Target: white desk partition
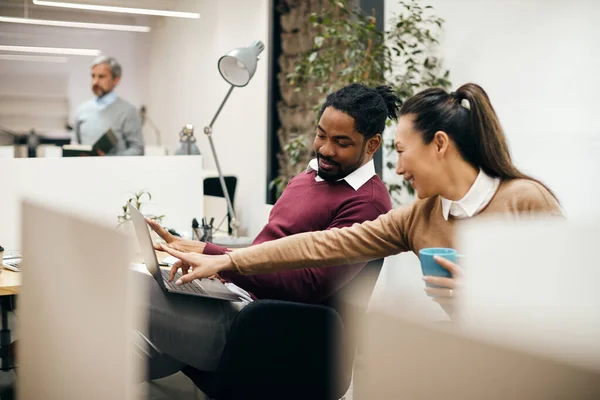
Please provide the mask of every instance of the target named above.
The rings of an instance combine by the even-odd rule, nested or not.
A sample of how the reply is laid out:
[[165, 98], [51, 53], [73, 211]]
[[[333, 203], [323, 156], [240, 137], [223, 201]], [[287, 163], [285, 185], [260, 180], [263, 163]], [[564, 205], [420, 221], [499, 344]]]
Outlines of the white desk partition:
[[0, 158], [14, 158], [15, 156], [15, 147], [11, 145], [3, 145], [1, 146], [0, 147]]
[[136, 192], [144, 189], [152, 193], [152, 201], [142, 208], [143, 214], [166, 215], [163, 224], [179, 231], [190, 231], [192, 218], [201, 218], [203, 214], [203, 173], [201, 156], [166, 156], [162, 157], [109, 157], [0, 159], [0, 244], [7, 249], [20, 249], [20, 200], [24, 195], [40, 202], [55, 204], [85, 213], [91, 211], [105, 222], [117, 224], [117, 215], [122, 214], [122, 206]]
[[50, 208], [27, 202], [23, 206], [23, 254], [27, 264], [23, 274], [23, 285], [19, 297], [19, 361], [18, 386], [20, 399], [142, 399], [138, 382], [144, 374], [145, 366], [141, 358], [135, 356], [135, 346], [131, 339], [133, 330], [145, 326], [145, 316], [140, 305], [148, 302], [143, 293], [148, 293], [145, 280], [139, 280], [139, 273], [127, 269], [131, 253], [125, 236], [108, 226], [92, 223], [68, 211]]

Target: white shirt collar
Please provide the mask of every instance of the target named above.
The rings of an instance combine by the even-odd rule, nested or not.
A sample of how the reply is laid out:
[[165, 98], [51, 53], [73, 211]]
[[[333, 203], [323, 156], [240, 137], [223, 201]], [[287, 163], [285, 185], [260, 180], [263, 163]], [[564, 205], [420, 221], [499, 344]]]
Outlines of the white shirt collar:
[[[365, 164], [351, 173], [345, 177], [338, 180], [339, 181], [344, 180], [356, 191], [366, 183], [375, 173], [374, 161], [371, 160]], [[318, 160], [315, 158], [310, 161], [308, 166], [307, 171], [313, 170], [318, 172]], [[315, 177], [315, 181], [320, 182], [324, 180], [318, 174]]]
[[478, 176], [469, 190], [461, 200], [457, 201], [452, 201], [440, 196], [442, 204], [442, 211], [444, 219], [448, 221], [449, 215], [458, 218], [470, 218], [485, 207], [489, 203], [499, 187], [500, 182], [500, 178], [493, 178], [486, 174], [480, 169]]
[[98, 108], [103, 109], [107, 107], [116, 101], [117, 97], [116, 92], [112, 91], [101, 97], [96, 97], [95, 101]]

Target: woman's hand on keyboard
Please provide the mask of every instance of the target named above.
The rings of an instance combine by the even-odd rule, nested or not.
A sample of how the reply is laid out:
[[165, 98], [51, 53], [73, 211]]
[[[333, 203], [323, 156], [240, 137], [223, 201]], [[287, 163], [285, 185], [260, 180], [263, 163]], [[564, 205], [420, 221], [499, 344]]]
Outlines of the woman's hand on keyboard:
[[[188, 253], [179, 251], [171, 248], [165, 245], [161, 245], [161, 250], [179, 259], [172, 267], [169, 281], [173, 280], [177, 271], [181, 268], [182, 274], [181, 278], [176, 281], [176, 285], [187, 283], [195, 279], [208, 278], [224, 270], [232, 269], [233, 265], [229, 256], [225, 255], [213, 256], [194, 253]], [[189, 273], [190, 267], [192, 271]]]

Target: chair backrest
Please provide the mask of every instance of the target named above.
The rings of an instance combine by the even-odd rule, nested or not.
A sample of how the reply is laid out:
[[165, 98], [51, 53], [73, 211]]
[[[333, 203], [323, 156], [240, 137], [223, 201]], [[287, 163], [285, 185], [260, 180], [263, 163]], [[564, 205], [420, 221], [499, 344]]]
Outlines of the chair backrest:
[[334, 308], [344, 323], [344, 342], [336, 342], [334, 357], [338, 360], [337, 369], [337, 386], [347, 390], [350, 384], [357, 346], [361, 341], [366, 325], [366, 315], [369, 303], [384, 262], [383, 258], [368, 262], [358, 275], [322, 304]]
[[[203, 188], [205, 197], [206, 196], [225, 197], [218, 177], [208, 177], [204, 179]], [[224, 178], [226, 187], [230, 197], [232, 204], [236, 204], [234, 202], [237, 183], [237, 177], [233, 176], [225, 176]], [[231, 218], [228, 212], [228, 226], [230, 226]], [[229, 234], [233, 234], [231, 228], [229, 228]]]
[[338, 307], [351, 306], [362, 309], [366, 312], [371, 297], [383, 265], [384, 259], [382, 258], [368, 262], [362, 270], [349, 282], [331, 297], [324, 302], [324, 304], [335, 308], [338, 312], [341, 311]]

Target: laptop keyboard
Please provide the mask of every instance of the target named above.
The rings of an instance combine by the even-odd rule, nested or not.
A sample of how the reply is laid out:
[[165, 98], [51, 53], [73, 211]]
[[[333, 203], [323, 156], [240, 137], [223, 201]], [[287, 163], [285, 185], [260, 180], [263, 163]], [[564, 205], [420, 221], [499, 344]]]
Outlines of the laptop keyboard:
[[170, 273], [170, 270], [165, 269], [160, 267], [163, 278], [165, 286], [174, 291], [193, 293], [197, 293], [201, 294], [208, 295], [208, 292], [198, 285], [192, 282], [178, 286], [174, 284], [181, 276], [181, 272], [177, 272], [173, 281], [171, 282], [168, 281]]

